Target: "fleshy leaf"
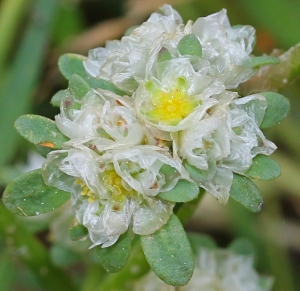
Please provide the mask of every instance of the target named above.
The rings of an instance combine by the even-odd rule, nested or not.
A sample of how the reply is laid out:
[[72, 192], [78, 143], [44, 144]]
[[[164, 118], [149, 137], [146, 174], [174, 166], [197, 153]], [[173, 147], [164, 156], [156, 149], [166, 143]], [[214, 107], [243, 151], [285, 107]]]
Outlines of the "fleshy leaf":
[[68, 90], [61, 90], [59, 91], [53, 96], [51, 100], [51, 104], [56, 107], [60, 107], [62, 98], [64, 98], [68, 93], [69, 95]]
[[257, 212], [261, 210], [263, 206], [263, 199], [256, 185], [248, 178], [234, 173], [232, 187], [231, 185], [230, 193], [230, 197], [247, 208], [248, 209], [253, 212]]
[[280, 167], [271, 157], [265, 155], [259, 154], [253, 158], [251, 167], [249, 168], [245, 174], [246, 175], [251, 178], [255, 178], [263, 180], [271, 180], [276, 178], [280, 176], [281, 172]]
[[89, 85], [83, 78], [76, 74], [75, 74], [71, 76], [69, 80], [69, 90], [70, 90], [72, 94], [74, 94], [76, 98], [80, 100], [87, 94], [90, 89], [90, 87]]
[[9, 210], [18, 215], [25, 216], [33, 216], [52, 211], [53, 210], [61, 206], [68, 201], [70, 197], [70, 193], [60, 190], [56, 188], [45, 185], [45, 184], [42, 178], [41, 169], [37, 169], [23, 174], [11, 182], [6, 188], [3, 194], [3, 201], [5, 205]]
[[130, 27], [125, 31], [124, 36], [129, 36], [133, 31], [134, 30], [139, 27], [139, 25], [135, 25]]
[[73, 226], [69, 229], [69, 236], [72, 241], [75, 241], [80, 240], [84, 238], [88, 235], [88, 231], [87, 228], [80, 224], [77, 224]]
[[61, 133], [56, 126], [55, 122], [45, 117], [29, 114], [21, 116], [17, 119], [15, 123], [15, 127], [21, 136], [22, 136], [30, 142], [36, 145], [42, 146], [53, 149], [61, 149], [64, 142], [68, 141], [68, 138]]
[[126, 264], [128, 260], [130, 254], [131, 246], [131, 240], [130, 240], [128, 232], [127, 232], [120, 236], [116, 243], [111, 246], [106, 248], [102, 248], [101, 246], [96, 246], [96, 251], [98, 255], [99, 260], [104, 269], [106, 269], [108, 272], [113, 273], [120, 271]]
[[202, 57], [202, 48], [200, 43], [197, 37], [193, 34], [187, 34], [189, 35], [185, 35], [179, 42], [177, 47], [179, 52], [183, 55], [188, 55]]
[[201, 170], [192, 165], [191, 165], [186, 162], [183, 162], [184, 166], [187, 171], [192, 179], [196, 182], [198, 183], [202, 183], [206, 178], [205, 172]]
[[268, 106], [265, 112], [265, 115], [263, 120], [260, 126], [262, 128], [267, 128], [275, 125], [285, 118], [288, 113], [290, 109], [290, 103], [288, 99], [282, 95], [277, 93], [271, 92], [264, 92], [259, 94], [265, 97], [268, 103]]
[[69, 80], [70, 79], [72, 75], [76, 74], [82, 77], [87, 77], [88, 75], [84, 68], [83, 63], [83, 61], [87, 59], [85, 56], [74, 54], [68, 53], [70, 54], [65, 54], [60, 57], [58, 62], [58, 66], [60, 71], [65, 78]]
[[173, 214], [166, 225], [164, 225], [161, 229], [150, 235], [145, 236], [141, 236], [141, 243], [146, 258], [150, 266], [159, 278], [170, 285], [177, 286], [182, 286], [188, 283], [193, 273], [194, 263], [192, 249], [185, 232], [178, 218]]
[[195, 183], [185, 180], [180, 179], [177, 183], [174, 188], [168, 191], [159, 193], [159, 197], [167, 201], [174, 202], [187, 202], [193, 200], [197, 198], [199, 193], [199, 189], [197, 185]]
[[99, 89], [108, 90], [115, 93], [116, 94], [122, 96], [126, 94], [126, 93], [116, 87], [115, 85], [108, 81], [103, 79], [91, 77], [92, 76], [89, 76], [85, 78], [85, 80], [90, 87], [94, 89]]
[[172, 59], [172, 55], [170, 53], [167, 48], [163, 47], [162, 47], [158, 54], [158, 57], [157, 62], [161, 62], [165, 61], [170, 60]]
[[244, 64], [245, 67], [250, 68], [256, 68], [265, 65], [275, 64], [279, 64], [280, 62], [281, 61], [277, 58], [273, 56], [270, 56], [266, 55], [264, 56], [260, 56], [252, 58], [251, 61], [248, 62]]

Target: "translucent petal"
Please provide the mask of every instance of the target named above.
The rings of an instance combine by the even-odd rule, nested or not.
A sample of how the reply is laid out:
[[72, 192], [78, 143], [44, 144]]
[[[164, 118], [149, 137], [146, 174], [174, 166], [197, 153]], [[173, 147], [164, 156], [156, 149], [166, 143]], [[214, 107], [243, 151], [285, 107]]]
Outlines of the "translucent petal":
[[147, 235], [152, 233], [161, 228], [165, 224], [166, 224], [169, 218], [173, 211], [174, 204], [160, 199], [150, 199], [149, 203], [145, 201], [144, 203], [139, 205], [136, 209], [133, 214], [133, 226], [132, 228], [134, 233], [141, 235]]

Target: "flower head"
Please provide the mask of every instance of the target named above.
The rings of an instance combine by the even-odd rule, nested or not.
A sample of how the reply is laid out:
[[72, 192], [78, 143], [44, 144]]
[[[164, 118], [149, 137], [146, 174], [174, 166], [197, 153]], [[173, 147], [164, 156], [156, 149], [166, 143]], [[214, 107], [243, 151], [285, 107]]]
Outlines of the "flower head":
[[[112, 245], [131, 225], [133, 232], [141, 235], [150, 234], [166, 223], [172, 212], [174, 204], [163, 200], [157, 197], [159, 193], [172, 189], [179, 179], [188, 176], [181, 164], [164, 154], [160, 148], [148, 147], [135, 147], [120, 151], [106, 152], [102, 157], [89, 148], [83, 147], [79, 149], [74, 148], [69, 150], [55, 151], [49, 154], [47, 161], [44, 165], [44, 180], [49, 185], [71, 192], [72, 204], [78, 221], [88, 229], [93, 246], [101, 244], [105, 247]], [[168, 165], [174, 169], [173, 176], [165, 176], [161, 170], [164, 165]]]

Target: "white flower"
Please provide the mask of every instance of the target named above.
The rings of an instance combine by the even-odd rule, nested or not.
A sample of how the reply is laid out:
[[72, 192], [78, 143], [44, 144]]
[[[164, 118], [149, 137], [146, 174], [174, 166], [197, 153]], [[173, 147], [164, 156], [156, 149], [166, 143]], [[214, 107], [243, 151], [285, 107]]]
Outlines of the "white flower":
[[[102, 244], [107, 247], [115, 243], [119, 236], [125, 232], [131, 224], [133, 232], [140, 235], [151, 234], [165, 224], [171, 214], [174, 205], [157, 197], [158, 193], [172, 189], [180, 178], [184, 177], [188, 179], [188, 175], [181, 164], [174, 160], [158, 147], [146, 147], [140, 146], [117, 151], [106, 152], [103, 156], [99, 156], [92, 149], [86, 148], [55, 151], [50, 153], [43, 167], [43, 176], [46, 184], [71, 192], [72, 205], [76, 215], [76, 219], [88, 229], [90, 238], [94, 246]], [[164, 165], [168, 165], [174, 169], [174, 174], [166, 177], [161, 170]]]
[[249, 53], [251, 53], [255, 39], [255, 32], [254, 28], [248, 25], [242, 26], [231, 27], [225, 9], [223, 9], [219, 12], [206, 17], [198, 18], [191, 28], [191, 32], [198, 37], [202, 46], [203, 54], [203, 59], [209, 61], [211, 68], [211, 73], [217, 78], [221, 78], [223, 81], [227, 89], [236, 88], [240, 83], [244, 82], [254, 75], [257, 72], [244, 66], [250, 59]]
[[165, 62], [161, 71], [144, 83], [142, 83], [134, 94], [136, 110], [145, 123], [153, 126], [161, 130], [169, 132], [176, 132], [192, 126], [201, 120], [207, 110], [218, 102], [210, 96], [220, 93], [225, 89], [222, 84], [207, 76], [207, 67], [202, 68], [200, 72], [195, 72], [188, 58], [183, 57]]
[[178, 155], [185, 160], [191, 165], [199, 169], [201, 173], [201, 181], [198, 181], [200, 186], [208, 191], [222, 203], [226, 203], [229, 197], [229, 192], [232, 184], [233, 172], [243, 174], [251, 166], [253, 158], [258, 154], [270, 155], [277, 147], [265, 138], [259, 127], [264, 115], [265, 110], [267, 105], [264, 97], [258, 94], [236, 99], [237, 94], [230, 92], [225, 92], [216, 97], [221, 102], [213, 107], [207, 115], [200, 121], [192, 127], [182, 131], [179, 136]]
[[110, 81], [126, 92], [133, 92], [136, 88], [138, 83], [144, 80], [146, 72], [150, 69], [165, 39], [171, 42], [173, 38], [177, 36], [177, 31], [183, 35], [183, 26], [181, 16], [169, 5], [165, 5], [157, 12], [152, 14], [149, 19], [133, 31], [129, 36], [125, 36], [119, 41], [108, 41], [105, 48], [97, 48], [90, 51], [88, 59], [84, 64], [86, 71], [92, 76], [102, 78]]
[[228, 250], [217, 249], [215, 250], [209, 250], [204, 248], [200, 248], [198, 257], [196, 257], [195, 268], [193, 276], [186, 286], [178, 287], [174, 287], [166, 284], [162, 281], [152, 272], [150, 272], [136, 283], [134, 290], [139, 291], [176, 291], [197, 291], [201, 290], [208, 291], [270, 291], [273, 283], [272, 278], [261, 276], [253, 269], [253, 256], [238, 255], [233, 253]]
[[101, 152], [108, 149], [128, 147], [134, 145], [141, 144], [144, 138], [144, 133], [143, 128], [135, 116], [132, 99], [118, 96], [109, 91], [99, 90], [97, 91], [91, 91], [81, 100], [77, 100], [71, 95], [68, 96], [67, 100], [63, 99], [61, 103], [61, 113], [55, 117], [57, 127], [62, 133], [71, 139], [70, 141], [65, 143], [63, 147], [79, 147], [83, 144]]
[[197, 38], [202, 48], [203, 56], [184, 55], [197, 73], [202, 74], [204, 67], [210, 77], [215, 80], [222, 83], [227, 89], [235, 88], [241, 83], [249, 79], [256, 71], [246, 67], [246, 63], [250, 61], [250, 55], [255, 38], [254, 33], [254, 29], [250, 26], [231, 27], [225, 9], [215, 14], [205, 17], [200, 18], [193, 24], [191, 20], [184, 26], [180, 15], [169, 5], [164, 5], [159, 11], [152, 14], [149, 19], [131, 32], [129, 36], [125, 36], [119, 41], [115, 41], [107, 42], [106, 48], [97, 48], [90, 51], [88, 59], [84, 63], [86, 71], [92, 76], [102, 78], [111, 81], [119, 88], [130, 94], [134, 92], [141, 83], [155, 75], [161, 66], [159, 58], [164, 52], [168, 52], [169, 58], [174, 59], [181, 58], [182, 56], [177, 46], [183, 37], [192, 34]]

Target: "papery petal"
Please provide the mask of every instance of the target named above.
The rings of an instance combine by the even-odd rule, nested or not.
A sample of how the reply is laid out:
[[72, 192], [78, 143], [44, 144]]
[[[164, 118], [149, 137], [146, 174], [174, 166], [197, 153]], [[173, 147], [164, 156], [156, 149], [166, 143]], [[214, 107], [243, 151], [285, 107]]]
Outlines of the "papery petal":
[[170, 216], [173, 212], [174, 203], [167, 202], [160, 199], [154, 199], [150, 198], [142, 204], [137, 207], [133, 214], [133, 232], [140, 235], [148, 235], [154, 232], [159, 229], [165, 224], [166, 224]]

